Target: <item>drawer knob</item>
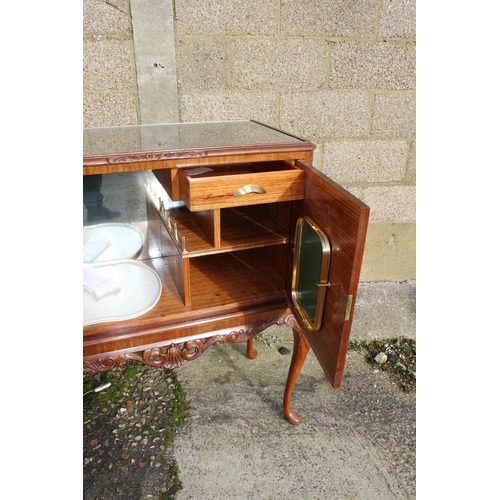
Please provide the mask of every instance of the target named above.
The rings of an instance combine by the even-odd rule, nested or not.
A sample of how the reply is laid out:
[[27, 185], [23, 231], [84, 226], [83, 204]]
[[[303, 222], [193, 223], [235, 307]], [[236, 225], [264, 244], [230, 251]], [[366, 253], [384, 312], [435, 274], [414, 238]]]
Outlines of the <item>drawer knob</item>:
[[244, 186], [237, 190], [234, 194], [234, 196], [242, 196], [249, 193], [265, 194], [266, 193], [265, 189], [258, 185], [254, 184], [249, 184]]

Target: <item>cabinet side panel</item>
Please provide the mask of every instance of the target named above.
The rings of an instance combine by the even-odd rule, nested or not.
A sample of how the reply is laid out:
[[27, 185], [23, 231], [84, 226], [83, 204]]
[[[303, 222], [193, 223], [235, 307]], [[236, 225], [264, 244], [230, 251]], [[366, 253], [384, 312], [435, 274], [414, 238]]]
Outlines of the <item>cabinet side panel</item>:
[[[290, 253], [290, 249], [288, 244], [286, 245], [278, 245], [267, 247], [262, 249], [263, 254], [266, 262], [270, 264], [272, 268], [276, 271], [279, 276], [286, 282], [287, 278], [288, 258]], [[285, 287], [288, 288], [288, 285]]]
[[[281, 277], [286, 281], [287, 279], [287, 271], [291, 265], [288, 261], [288, 259], [293, 260], [290, 250], [290, 244], [283, 246], [273, 246], [268, 248], [267, 251], [266, 259]], [[266, 204], [261, 205], [262, 212], [271, 217], [276, 221], [290, 234], [292, 211], [292, 202], [286, 201], [288, 202], [282, 202]]]
[[168, 194], [172, 201], [180, 201], [177, 173], [177, 169], [156, 169], [152, 171], [153, 173], [160, 183], [164, 188]]
[[[189, 263], [188, 259], [183, 259], [179, 252], [162, 220], [161, 223], [161, 251], [163, 259], [167, 265], [168, 271], [176, 287], [186, 306], [191, 306], [191, 301], [189, 283], [189, 273], [186, 267]], [[187, 286], [186, 286], [186, 275], [187, 277]]]
[[221, 234], [220, 209], [216, 209], [212, 210], [208, 210], [196, 212], [191, 212], [191, 215], [197, 224], [202, 230], [207, 237], [211, 245], [216, 248], [220, 248], [221, 244]]
[[262, 204], [261, 207], [264, 212], [273, 218], [278, 222], [285, 228], [288, 229], [291, 227], [291, 202], [287, 201], [285, 202], [281, 202], [266, 204]]

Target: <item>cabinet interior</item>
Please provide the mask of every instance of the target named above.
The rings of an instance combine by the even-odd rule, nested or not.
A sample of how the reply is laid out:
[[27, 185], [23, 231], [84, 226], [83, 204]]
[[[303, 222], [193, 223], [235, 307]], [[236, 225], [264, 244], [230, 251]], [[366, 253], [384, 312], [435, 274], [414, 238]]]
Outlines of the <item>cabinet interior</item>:
[[[103, 176], [102, 190], [105, 205], [120, 209], [122, 216], [114, 221], [130, 223], [143, 233], [144, 243], [138, 259], [155, 269], [162, 281], [163, 288], [161, 300], [146, 316], [162, 315], [173, 316], [198, 310], [202, 310], [249, 306], [284, 301], [286, 297], [286, 265], [289, 251], [291, 202], [284, 202], [192, 212], [181, 201], [173, 202], [160, 182], [150, 171], [107, 174]], [[84, 225], [93, 224], [84, 221]]]

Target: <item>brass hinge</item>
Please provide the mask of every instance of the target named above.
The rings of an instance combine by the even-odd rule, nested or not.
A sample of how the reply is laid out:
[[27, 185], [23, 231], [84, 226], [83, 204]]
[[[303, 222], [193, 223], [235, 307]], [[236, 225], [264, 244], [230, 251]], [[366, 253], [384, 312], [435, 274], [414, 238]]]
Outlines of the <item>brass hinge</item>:
[[343, 315], [345, 321], [349, 320], [351, 316], [351, 312], [353, 299], [353, 295], [345, 292], [343, 288], [341, 288], [339, 300], [339, 313]]
[[344, 318], [346, 322], [347, 321], [350, 319], [352, 304], [353, 299], [353, 295], [351, 294], [350, 293], [347, 297], [347, 300], [345, 314]]

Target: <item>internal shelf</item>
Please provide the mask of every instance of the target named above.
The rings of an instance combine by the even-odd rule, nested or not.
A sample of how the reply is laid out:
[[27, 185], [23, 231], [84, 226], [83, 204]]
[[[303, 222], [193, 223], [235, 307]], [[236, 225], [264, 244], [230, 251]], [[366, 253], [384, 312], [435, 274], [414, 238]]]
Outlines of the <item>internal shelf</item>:
[[217, 239], [217, 246], [214, 246], [214, 237], [210, 238], [207, 235], [195, 221], [191, 213], [186, 207], [182, 207], [169, 210], [171, 218], [176, 222], [178, 232], [185, 237], [187, 251], [182, 254], [182, 258], [190, 258], [208, 254], [222, 253], [289, 243], [289, 232], [280, 224], [268, 215], [258, 206], [244, 207], [221, 209], [220, 214], [220, 223], [215, 225], [214, 231], [220, 231], [220, 241]]

